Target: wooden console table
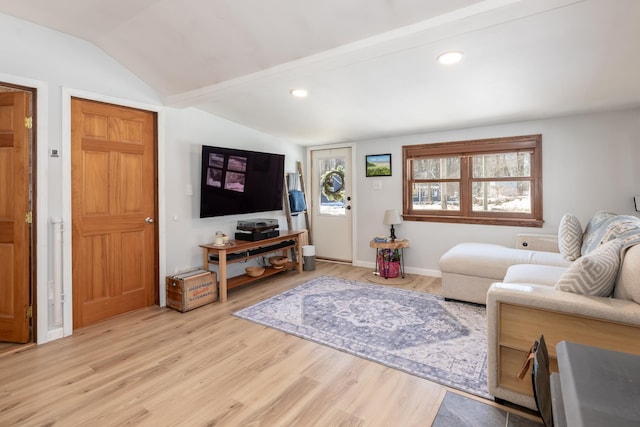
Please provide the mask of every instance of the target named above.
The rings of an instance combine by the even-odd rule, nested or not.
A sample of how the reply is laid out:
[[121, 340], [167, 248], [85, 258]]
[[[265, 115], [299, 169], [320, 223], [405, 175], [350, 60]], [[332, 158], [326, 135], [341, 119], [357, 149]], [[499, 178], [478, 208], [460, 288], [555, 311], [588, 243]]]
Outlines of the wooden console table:
[[[210, 263], [218, 265], [219, 289], [219, 297], [221, 302], [225, 302], [227, 298], [227, 290], [266, 277], [297, 267], [299, 273], [303, 271], [302, 252], [302, 236], [306, 231], [280, 231], [280, 236], [256, 241], [230, 240], [227, 244], [220, 246], [210, 244], [200, 245], [203, 250], [203, 268], [208, 271]], [[229, 278], [227, 276], [227, 264], [235, 263], [262, 256], [266, 254], [280, 251], [283, 256], [287, 256], [287, 250], [297, 248], [297, 262], [290, 262], [279, 270], [272, 267], [266, 267], [265, 272], [257, 277], [251, 277], [245, 274]], [[274, 249], [258, 253], [252, 252], [261, 248], [267, 249], [273, 245]], [[277, 245], [289, 241], [293, 241], [288, 245], [275, 247]], [[217, 256], [217, 260], [211, 259], [209, 255]]]

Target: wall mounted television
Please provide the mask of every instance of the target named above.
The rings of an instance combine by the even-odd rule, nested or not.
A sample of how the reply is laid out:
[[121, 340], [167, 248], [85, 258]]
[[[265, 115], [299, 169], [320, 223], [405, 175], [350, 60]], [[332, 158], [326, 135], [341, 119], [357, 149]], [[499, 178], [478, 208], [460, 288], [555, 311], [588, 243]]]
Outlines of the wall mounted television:
[[250, 213], [282, 210], [283, 206], [284, 155], [202, 145], [201, 187], [200, 212], [200, 218]]

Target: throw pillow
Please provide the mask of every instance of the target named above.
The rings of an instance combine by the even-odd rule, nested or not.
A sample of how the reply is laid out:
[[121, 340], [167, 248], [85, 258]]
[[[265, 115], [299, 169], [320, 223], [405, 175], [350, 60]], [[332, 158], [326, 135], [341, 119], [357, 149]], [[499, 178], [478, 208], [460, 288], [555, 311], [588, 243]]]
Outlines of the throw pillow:
[[562, 218], [558, 230], [558, 243], [560, 251], [564, 258], [570, 261], [574, 261], [581, 256], [582, 237], [583, 233], [581, 225], [577, 217], [571, 214], [565, 214]]
[[614, 297], [617, 298], [636, 301], [635, 302], [640, 304], [640, 244], [631, 247], [625, 252], [623, 249], [621, 262], [624, 263], [616, 282], [614, 292]]
[[617, 239], [602, 245], [588, 254], [576, 260], [560, 278], [555, 286], [556, 289], [586, 295], [607, 297], [611, 295], [620, 264], [620, 258], [621, 242]]

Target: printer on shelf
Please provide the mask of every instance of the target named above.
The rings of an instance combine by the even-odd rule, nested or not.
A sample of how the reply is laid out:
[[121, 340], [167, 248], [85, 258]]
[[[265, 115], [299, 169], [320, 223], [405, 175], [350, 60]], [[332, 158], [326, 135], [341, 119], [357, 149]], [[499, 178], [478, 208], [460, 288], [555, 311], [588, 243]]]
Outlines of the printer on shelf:
[[243, 220], [239, 220], [237, 223], [237, 228], [234, 239], [248, 241], [256, 241], [279, 236], [278, 223], [277, 219], [263, 219]]

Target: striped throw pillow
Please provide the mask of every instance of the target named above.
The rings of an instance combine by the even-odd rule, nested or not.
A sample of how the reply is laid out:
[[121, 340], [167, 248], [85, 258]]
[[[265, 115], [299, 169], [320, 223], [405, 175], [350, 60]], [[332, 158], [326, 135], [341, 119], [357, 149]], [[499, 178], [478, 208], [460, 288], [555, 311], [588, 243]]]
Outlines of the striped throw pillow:
[[581, 250], [583, 234], [581, 225], [577, 217], [571, 214], [565, 214], [562, 218], [558, 230], [558, 243], [560, 251], [564, 258], [570, 261], [574, 261], [581, 256]]
[[560, 278], [556, 284], [554, 289], [580, 294], [607, 297], [612, 294], [620, 263], [621, 242], [617, 238], [602, 245], [587, 255], [583, 256], [574, 262]]

